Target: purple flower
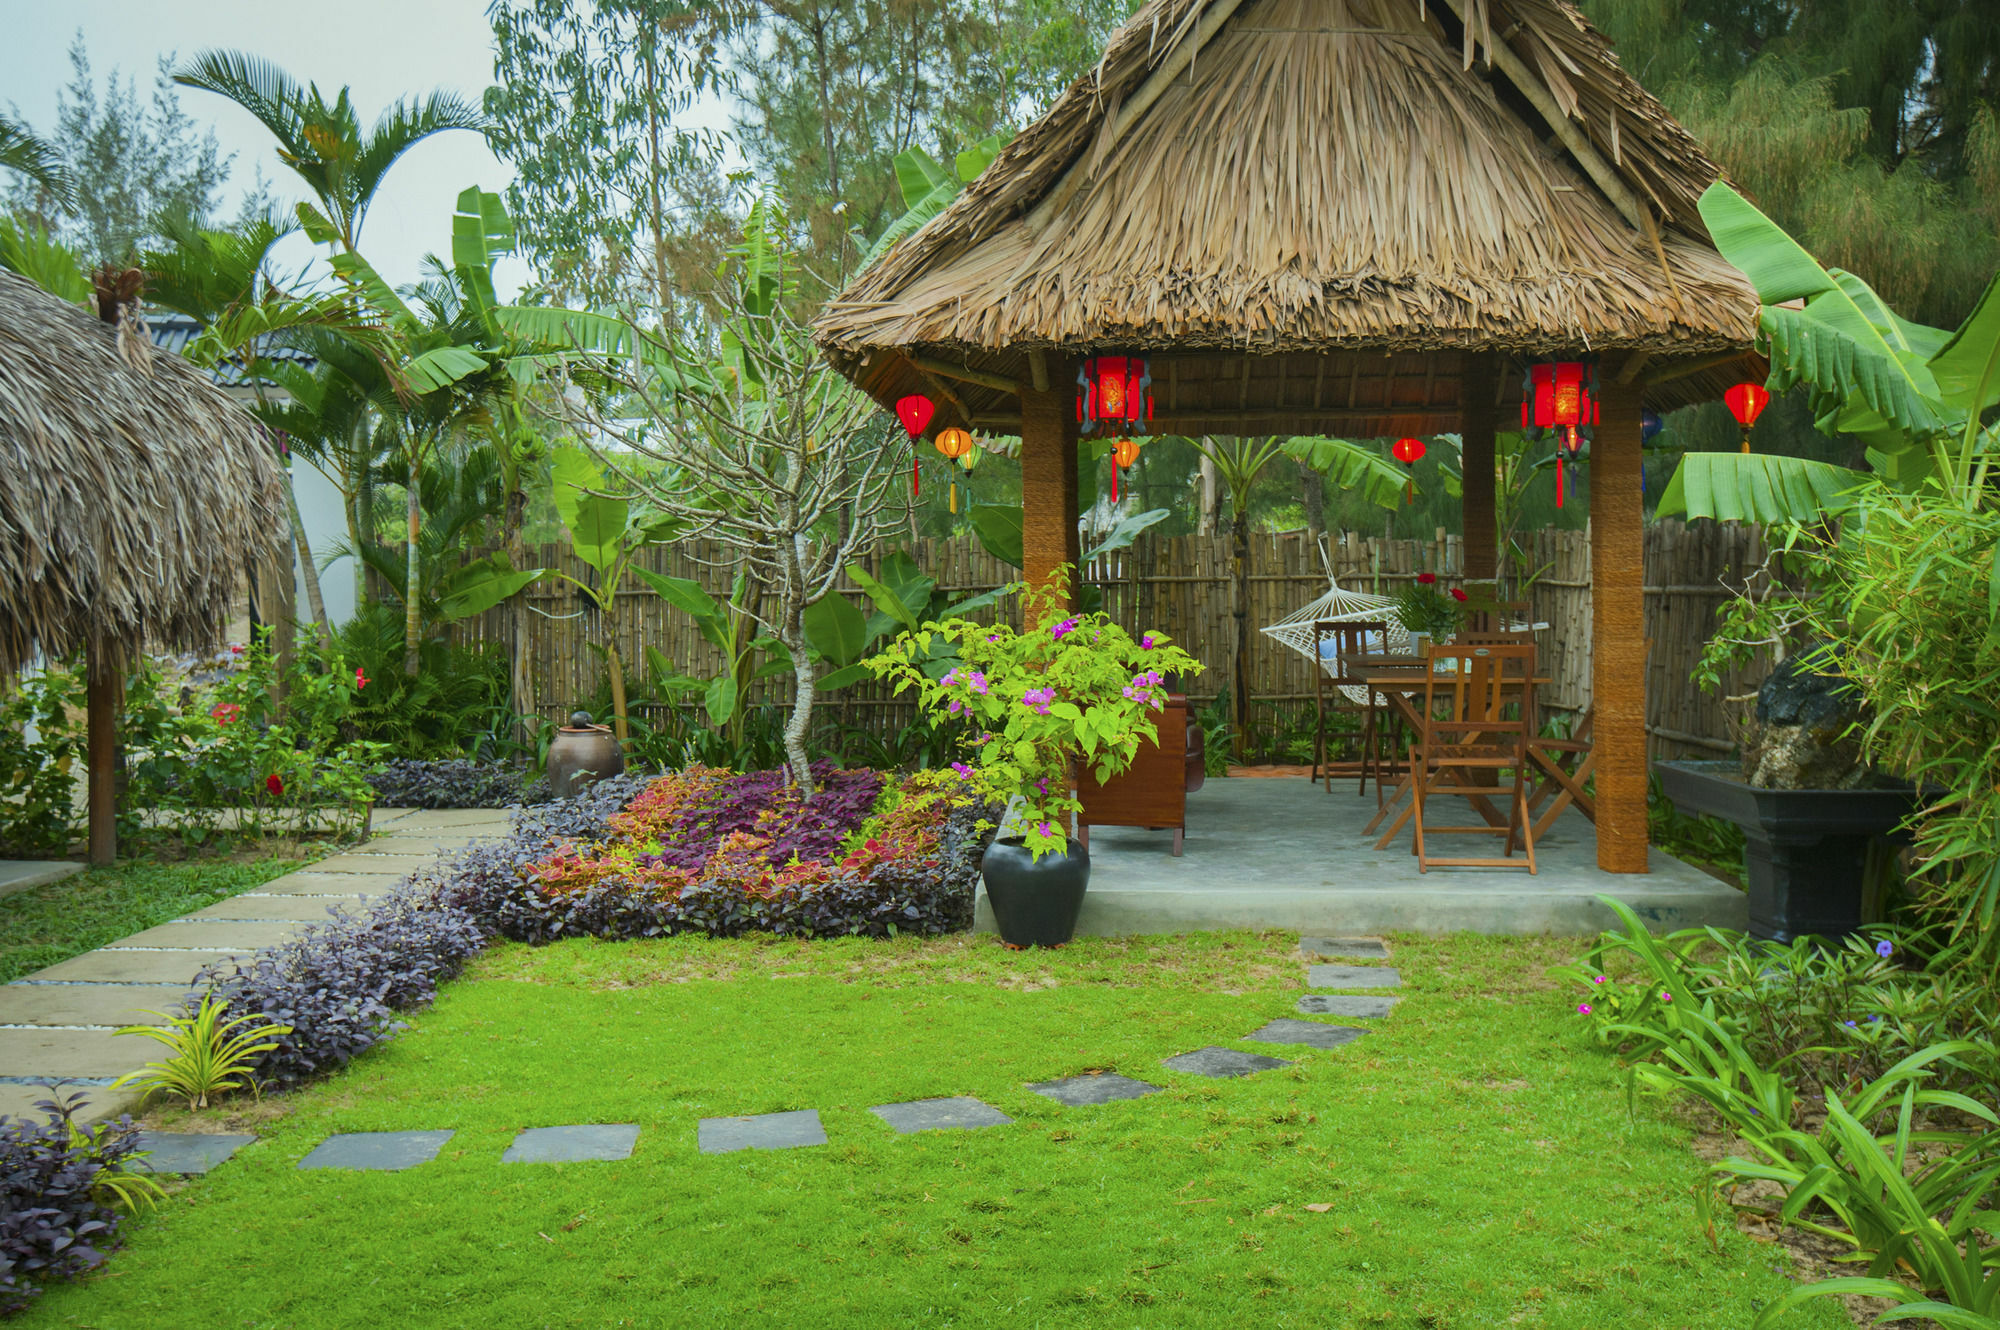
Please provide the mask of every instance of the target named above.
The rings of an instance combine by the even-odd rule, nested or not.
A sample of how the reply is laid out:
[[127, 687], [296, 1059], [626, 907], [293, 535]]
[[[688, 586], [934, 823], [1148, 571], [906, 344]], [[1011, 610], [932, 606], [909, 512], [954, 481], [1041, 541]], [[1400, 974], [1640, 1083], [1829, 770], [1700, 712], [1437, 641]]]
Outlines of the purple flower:
[[1038, 689], [1028, 689], [1023, 693], [1022, 704], [1029, 707], [1037, 714], [1046, 715], [1050, 713], [1050, 703], [1054, 700], [1055, 691], [1052, 686]]
[[969, 674], [966, 681], [971, 690], [981, 695], [986, 695], [990, 691], [987, 679], [983, 672], [974, 670]]
[[1079, 626], [1079, 616], [1073, 616], [1054, 626], [1052, 630], [1053, 640], [1060, 641]]
[[1592, 1011], [1592, 1006], [1588, 1003], [1580, 1003], [1577, 1008], [1578, 1013], [1584, 1015], [1589, 1015]]
[[1878, 957], [1886, 959], [1892, 955], [1895, 949], [1892, 943], [1886, 939], [1876, 944], [1875, 951]]
[[970, 765], [960, 762], [954, 762], [950, 764], [953, 771], [963, 779], [971, 779], [975, 771]]
[[1604, 985], [1607, 981], [1607, 977], [1601, 974], [1594, 977], [1592, 982], [1596, 985]]
[[1668, 991], [1662, 990], [1660, 996], [1662, 1001], [1671, 1003], [1672, 999], [1672, 994]]
[[1855, 1028], [1857, 1024], [1855, 1020], [1850, 1019], [1843, 1022], [1844, 1026], [1848, 1028]]
[[1152, 633], [1148, 632], [1142, 635], [1139, 645], [1142, 650], [1152, 650], [1158, 645], [1157, 641]]
[[1039, 823], [1037, 827], [1038, 833], [1045, 838], [1053, 838], [1053, 830], [1050, 823], [1046, 820]]

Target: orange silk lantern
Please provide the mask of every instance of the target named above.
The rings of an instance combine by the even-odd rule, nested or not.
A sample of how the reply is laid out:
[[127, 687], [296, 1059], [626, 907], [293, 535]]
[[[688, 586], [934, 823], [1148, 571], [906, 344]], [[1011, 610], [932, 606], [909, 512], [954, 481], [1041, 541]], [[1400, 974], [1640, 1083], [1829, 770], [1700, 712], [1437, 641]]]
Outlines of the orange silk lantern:
[[1751, 430], [1772, 396], [1763, 386], [1749, 381], [1732, 386], [1724, 392], [1724, 401], [1739, 424], [1741, 432], [1741, 452], [1751, 452], [1749, 437]]
[[899, 399], [896, 405], [896, 413], [912, 442], [912, 497], [917, 497], [919, 490], [919, 473], [914, 444], [931, 422], [935, 412], [934, 404], [926, 397], [919, 395], [910, 395]]
[[1111, 500], [1115, 505], [1119, 500], [1120, 474], [1123, 469], [1134, 464], [1139, 456], [1140, 445], [1137, 440], [1128, 437], [1115, 440], [1112, 450], [1112, 457], [1114, 464], [1112, 483]]
[[1144, 433], [1146, 423], [1152, 419], [1151, 379], [1147, 360], [1140, 357], [1102, 356], [1086, 359], [1079, 368], [1077, 417], [1083, 433], [1093, 433], [1101, 426], [1136, 433]]
[[[971, 435], [962, 428], [953, 427], [940, 431], [933, 444], [945, 458], [951, 461], [958, 461], [970, 454], [974, 446]], [[957, 510], [955, 478], [950, 481], [949, 492], [949, 511], [955, 514]]]

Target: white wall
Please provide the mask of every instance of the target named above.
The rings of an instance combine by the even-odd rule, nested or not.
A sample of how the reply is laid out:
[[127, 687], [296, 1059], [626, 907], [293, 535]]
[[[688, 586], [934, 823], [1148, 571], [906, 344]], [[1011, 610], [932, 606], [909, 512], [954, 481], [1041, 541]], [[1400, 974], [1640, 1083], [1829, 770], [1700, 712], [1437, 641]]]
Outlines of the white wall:
[[[355, 561], [351, 555], [344, 555], [329, 564], [325, 560], [331, 551], [346, 544], [348, 536], [342, 490], [312, 463], [297, 457], [292, 458], [293, 486], [302, 524], [320, 572], [321, 590], [330, 624], [336, 628], [352, 619], [356, 610]], [[297, 591], [297, 608], [302, 622], [311, 612], [302, 578]]]

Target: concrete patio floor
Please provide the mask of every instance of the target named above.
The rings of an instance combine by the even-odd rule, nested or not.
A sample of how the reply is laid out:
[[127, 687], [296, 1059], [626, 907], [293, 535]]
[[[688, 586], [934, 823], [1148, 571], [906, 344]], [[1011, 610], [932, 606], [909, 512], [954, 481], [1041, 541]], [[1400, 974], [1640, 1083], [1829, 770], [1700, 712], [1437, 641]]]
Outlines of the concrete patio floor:
[[[1172, 857], [1172, 833], [1100, 826], [1091, 831], [1092, 874], [1078, 927], [1080, 934], [1113, 935], [1233, 928], [1282, 929], [1339, 935], [1397, 932], [1582, 935], [1617, 925], [1616, 915], [1594, 899], [1601, 892], [1629, 904], [1656, 932], [1703, 925], [1747, 927], [1747, 897], [1736, 888], [1653, 848], [1648, 875], [1605, 874], [1596, 868], [1594, 828], [1576, 812], [1565, 813], [1536, 846], [1539, 870], [1445, 868], [1419, 873], [1407, 822], [1392, 845], [1380, 851], [1362, 829], [1377, 810], [1374, 791], [1357, 798], [1352, 781], [1337, 782], [1332, 794], [1302, 778], [1212, 779], [1188, 800], [1184, 856]], [[1453, 837], [1446, 853], [1497, 854], [1498, 838]], [[1446, 819], [1463, 821], [1463, 800], [1438, 800]], [[982, 891], [976, 927], [992, 932], [991, 913]]]

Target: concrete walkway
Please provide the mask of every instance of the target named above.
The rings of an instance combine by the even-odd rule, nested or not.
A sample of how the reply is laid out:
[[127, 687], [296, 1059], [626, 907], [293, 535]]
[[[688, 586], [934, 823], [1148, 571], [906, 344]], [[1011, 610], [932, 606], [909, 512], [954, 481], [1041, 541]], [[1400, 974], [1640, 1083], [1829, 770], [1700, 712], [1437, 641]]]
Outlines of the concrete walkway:
[[172, 1010], [203, 966], [288, 939], [338, 905], [357, 911], [443, 851], [507, 833], [511, 815], [505, 809], [423, 810], [377, 808], [373, 820], [374, 836], [363, 844], [171, 922], [141, 932], [0, 987], [0, 1115], [27, 1115], [49, 1091], [30, 1082], [47, 1076], [79, 1080], [90, 1100], [88, 1118], [111, 1117], [136, 1103], [136, 1093], [102, 1088], [118, 1077], [158, 1058], [164, 1050], [152, 1040], [114, 1035], [118, 1026], [161, 1023], [143, 1010]]

